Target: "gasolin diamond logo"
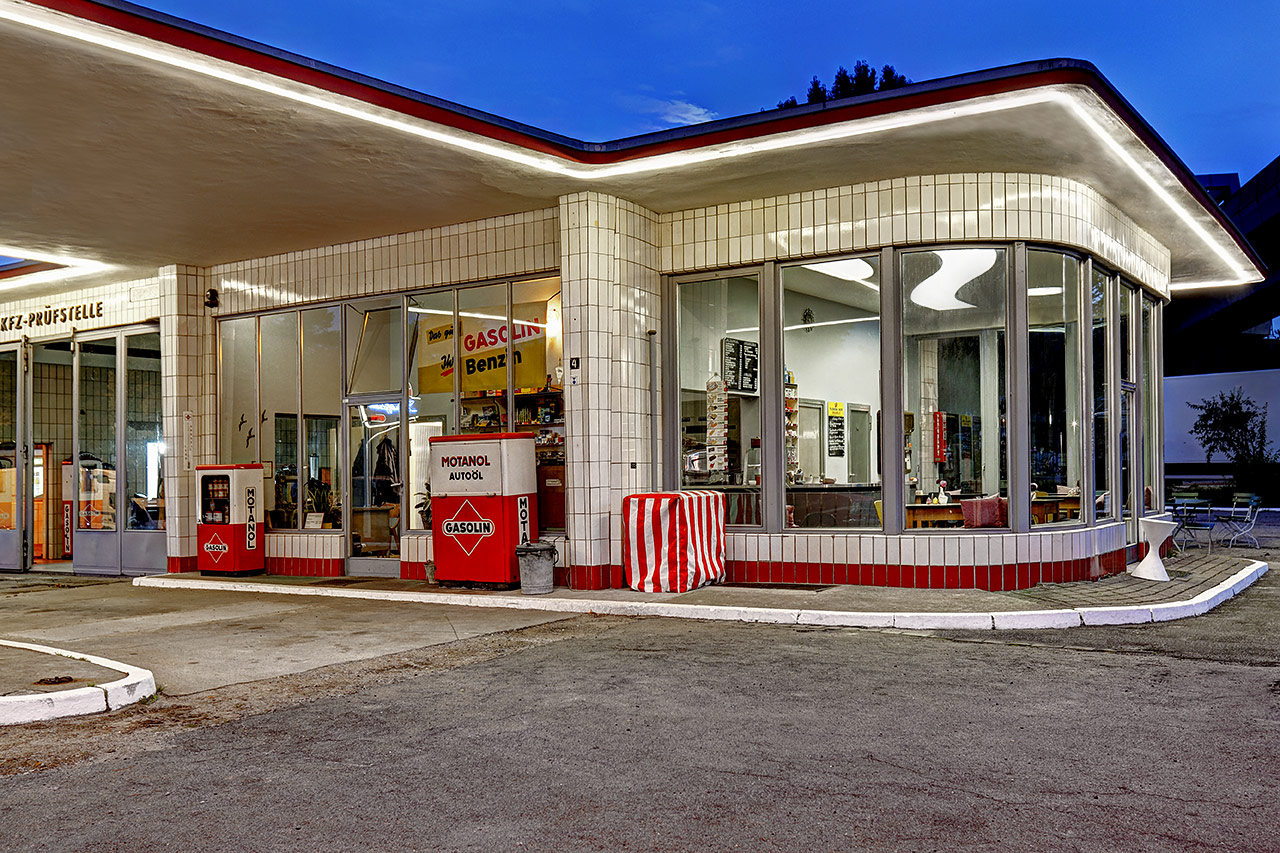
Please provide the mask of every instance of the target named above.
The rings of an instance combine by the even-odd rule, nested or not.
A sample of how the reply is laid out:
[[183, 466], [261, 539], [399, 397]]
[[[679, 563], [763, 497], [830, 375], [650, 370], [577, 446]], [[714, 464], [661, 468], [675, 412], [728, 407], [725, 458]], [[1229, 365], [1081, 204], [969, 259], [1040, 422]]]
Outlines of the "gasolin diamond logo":
[[466, 500], [451, 519], [445, 520], [442, 524], [442, 533], [454, 539], [469, 557], [484, 538], [493, 535], [495, 528], [493, 521], [481, 517], [470, 501]]
[[204, 550], [210, 554], [211, 558], [215, 563], [219, 561], [222, 556], [228, 552], [228, 546], [224, 544], [217, 534], [215, 533], [211, 538], [204, 546]]

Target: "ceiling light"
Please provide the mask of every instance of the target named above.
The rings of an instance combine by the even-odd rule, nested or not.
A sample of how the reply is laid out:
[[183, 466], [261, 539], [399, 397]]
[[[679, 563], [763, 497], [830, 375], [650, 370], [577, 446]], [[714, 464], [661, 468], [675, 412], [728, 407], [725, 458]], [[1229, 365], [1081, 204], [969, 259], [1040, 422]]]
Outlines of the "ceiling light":
[[960, 289], [994, 267], [1000, 254], [996, 249], [951, 249], [934, 253], [941, 263], [939, 269], [915, 286], [910, 295], [910, 300], [917, 305], [939, 311], [973, 308], [978, 306], [958, 299], [956, 295]]
[[1028, 296], [1035, 297], [1041, 297], [1061, 295], [1063, 292], [1063, 286], [1045, 286], [1043, 287], [1028, 287], [1027, 292]]
[[877, 270], [864, 259], [856, 258], [801, 265], [806, 269], [843, 280], [862, 284], [874, 290], [879, 291], [879, 284], [871, 280], [877, 276]]

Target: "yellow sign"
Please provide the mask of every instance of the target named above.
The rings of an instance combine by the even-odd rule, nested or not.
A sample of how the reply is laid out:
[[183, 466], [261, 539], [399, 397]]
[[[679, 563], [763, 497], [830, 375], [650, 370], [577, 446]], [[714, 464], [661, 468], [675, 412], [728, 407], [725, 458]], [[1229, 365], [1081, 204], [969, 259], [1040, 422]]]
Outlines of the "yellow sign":
[[[542, 388], [546, 383], [547, 343], [546, 302], [513, 304], [513, 321], [511, 330], [503, 317], [506, 306], [461, 311], [459, 325], [458, 368], [461, 373], [461, 388], [464, 393], [505, 389], [507, 374], [506, 354], [508, 339], [513, 344], [514, 374], [516, 387]], [[454, 355], [454, 328], [452, 324], [439, 325], [439, 319], [419, 319], [418, 366], [420, 393], [446, 393], [453, 391]]]
[[828, 417], [845, 417], [845, 404], [841, 402], [828, 401], [827, 406], [827, 411]]

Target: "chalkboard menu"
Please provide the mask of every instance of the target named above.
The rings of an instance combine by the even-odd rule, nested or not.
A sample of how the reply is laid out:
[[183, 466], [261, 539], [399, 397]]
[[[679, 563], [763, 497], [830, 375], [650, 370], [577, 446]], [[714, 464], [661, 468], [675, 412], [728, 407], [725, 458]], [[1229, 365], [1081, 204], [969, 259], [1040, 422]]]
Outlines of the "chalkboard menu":
[[846, 438], [845, 434], [846, 424], [844, 403], [828, 401], [827, 406], [827, 456], [832, 457], [843, 457], [845, 453]]
[[749, 393], [757, 393], [759, 373], [759, 343], [729, 338], [723, 338], [722, 343], [722, 360], [721, 371], [727, 390]]

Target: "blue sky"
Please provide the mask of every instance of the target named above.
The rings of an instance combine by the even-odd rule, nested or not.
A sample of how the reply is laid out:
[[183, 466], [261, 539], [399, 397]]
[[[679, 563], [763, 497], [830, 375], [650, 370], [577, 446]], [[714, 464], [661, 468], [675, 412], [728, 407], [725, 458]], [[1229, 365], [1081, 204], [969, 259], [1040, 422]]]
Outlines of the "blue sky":
[[703, 120], [755, 112], [793, 94], [801, 99], [812, 75], [829, 82], [837, 67], [863, 58], [877, 68], [887, 63], [917, 81], [1028, 60], [1065, 56], [1093, 61], [1195, 172], [1239, 172], [1243, 182], [1280, 154], [1280, 0], [1128, 2], [942, 2], [839, 4], [651, 0], [639, 3], [591, 2], [587, 0], [430, 2], [391, 0], [150, 0], [143, 5], [492, 113], [595, 142]]

